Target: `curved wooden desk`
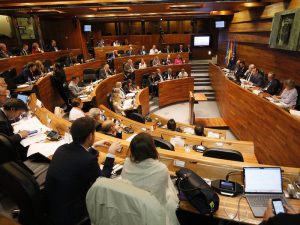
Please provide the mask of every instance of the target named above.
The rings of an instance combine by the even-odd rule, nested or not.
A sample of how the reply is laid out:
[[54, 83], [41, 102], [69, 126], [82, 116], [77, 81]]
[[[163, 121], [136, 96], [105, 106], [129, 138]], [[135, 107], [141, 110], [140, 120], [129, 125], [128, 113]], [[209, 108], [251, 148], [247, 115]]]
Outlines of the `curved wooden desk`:
[[194, 78], [192, 77], [187, 77], [189, 78], [185, 78], [173, 80], [169, 80], [159, 83], [159, 107], [160, 107], [175, 103], [189, 100], [189, 93], [194, 90]]
[[300, 167], [299, 157], [300, 159], [300, 140], [298, 136], [300, 133], [300, 121], [296, 119], [282, 108], [280, 108], [263, 98], [258, 96], [236, 84], [225, 77], [223, 71], [218, 67], [210, 63], [209, 72], [211, 80], [216, 96], [221, 115], [230, 128], [240, 140], [250, 140], [254, 142], [255, 146], [255, 153], [260, 163], [275, 165]]
[[29, 62], [33, 62], [37, 60], [43, 61], [46, 60], [50, 60], [53, 64], [59, 57], [64, 56], [69, 56], [67, 55], [72, 54], [75, 56], [82, 53], [81, 49], [72, 49], [70, 50], [60, 50], [56, 52], [49, 52], [34, 54], [23, 56], [19, 56], [11, 58], [3, 59], [0, 60], [0, 72], [5, 71], [11, 68], [15, 68], [17, 73], [17, 75], [21, 72], [24, 66], [25, 65]]
[[119, 57], [114, 59], [114, 67], [117, 71], [118, 72], [123, 72], [123, 64], [127, 62], [129, 60], [127, 59], [132, 59], [133, 63], [134, 63], [141, 60], [141, 58], [143, 58], [148, 66], [150, 66], [150, 61], [154, 59], [154, 57], [158, 56], [160, 60], [168, 58], [167, 57], [169, 54], [173, 62], [177, 55], [180, 55], [185, 62], [186, 63], [190, 62], [189, 61], [189, 54], [186, 52], [182, 52], [184, 53], [169, 53], [171, 54], [163, 53], [151, 55], [139, 55], [129, 56]]
[[[199, 155], [189, 154], [185, 152], [175, 151], [170, 151], [158, 149], [161, 161], [168, 167], [171, 172], [174, 172], [180, 168], [173, 163], [177, 160], [183, 161], [185, 167], [191, 169], [201, 176], [206, 178], [215, 179], [225, 178], [228, 172], [236, 171], [241, 173], [244, 166], [267, 166], [255, 163], [239, 162], [203, 157], [199, 157]], [[60, 132], [62, 134], [68, 131], [71, 123], [63, 119], [57, 117], [45, 108], [39, 108], [36, 104], [36, 99], [34, 94], [33, 94], [29, 103], [30, 108], [41, 121], [43, 123], [49, 127]], [[220, 206], [218, 211], [213, 216], [224, 219], [231, 219], [235, 213], [239, 198], [240, 197], [235, 197], [235, 198], [220, 196]], [[127, 155], [129, 144], [127, 141], [118, 139], [98, 133], [96, 133], [95, 138], [96, 140], [120, 141], [123, 147], [122, 153], [116, 152], [116, 162], [121, 163]], [[240, 215], [241, 221], [250, 224], [259, 224], [262, 220], [259, 218], [254, 218], [248, 204], [243, 200], [241, 204], [241, 211]], [[299, 175], [300, 169], [296, 168], [282, 167], [283, 171], [283, 176], [292, 180], [293, 181], [297, 180]], [[300, 201], [296, 200], [290, 200], [290, 202], [297, 212], [300, 212]], [[196, 212], [188, 202], [182, 202], [180, 207], [187, 210]], [[105, 159], [104, 155], [108, 152], [106, 148], [100, 148], [97, 150], [101, 151], [101, 156], [99, 160], [99, 163]], [[241, 176], [232, 176], [231, 180], [241, 183], [243, 183]], [[284, 179], [284, 188], [287, 184]], [[238, 221], [237, 217], [234, 221]]]
[[156, 67], [148, 67], [144, 69], [141, 69], [135, 70], [135, 81], [137, 85], [141, 86], [141, 84], [142, 78], [144, 74], [149, 74], [152, 72], [156, 72], [157, 69], [160, 69], [162, 73], [168, 70], [168, 68], [171, 68], [173, 73], [174, 73], [181, 70], [183, 67], [190, 76], [191, 72], [191, 64], [189, 64], [185, 63], [187, 64], [175, 65], [176, 64], [168, 65], [163, 65]]

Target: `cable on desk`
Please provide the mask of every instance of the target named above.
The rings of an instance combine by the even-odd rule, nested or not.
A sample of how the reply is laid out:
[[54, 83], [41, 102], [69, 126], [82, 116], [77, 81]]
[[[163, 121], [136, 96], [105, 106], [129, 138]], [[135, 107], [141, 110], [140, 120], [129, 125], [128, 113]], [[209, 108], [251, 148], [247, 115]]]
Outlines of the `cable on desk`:
[[[236, 217], [238, 216], [238, 222], [240, 222], [240, 220], [239, 213], [241, 200], [244, 196], [244, 193], [239, 199], [238, 201], [237, 210], [233, 218], [231, 218], [231, 220], [225, 225], [228, 225], [233, 222]], [[230, 218], [230, 217], [227, 212], [226, 210], [226, 206], [224, 209], [224, 210], [227, 217]]]
[[243, 173], [242, 171], [232, 171], [228, 173], [227, 174], [225, 178], [226, 182], [227, 181], [230, 175], [241, 175], [242, 177]]

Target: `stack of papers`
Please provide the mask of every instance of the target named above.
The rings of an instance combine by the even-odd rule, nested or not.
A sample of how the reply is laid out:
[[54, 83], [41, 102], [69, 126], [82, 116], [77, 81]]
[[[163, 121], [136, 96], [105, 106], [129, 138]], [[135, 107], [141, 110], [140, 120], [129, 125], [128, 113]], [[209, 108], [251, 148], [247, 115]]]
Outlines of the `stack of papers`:
[[12, 125], [14, 129], [14, 133], [17, 133], [22, 130], [32, 131], [37, 130], [39, 134], [40, 133], [45, 133], [46, 131], [50, 131], [51, 129], [44, 125], [39, 121], [37, 117], [33, 117], [31, 118], [25, 119], [13, 124]]
[[185, 127], [183, 130], [184, 133], [190, 134], [194, 135], [195, 133], [194, 134], [194, 129], [193, 129], [189, 127]]
[[170, 138], [170, 142], [173, 146], [174, 144], [174, 148], [176, 146], [184, 147], [185, 141], [180, 137], [173, 137], [175, 138]]
[[208, 131], [207, 137], [210, 138], [214, 138], [219, 139], [220, 137], [221, 136], [217, 133], [211, 132], [213, 131]]
[[53, 142], [41, 143], [37, 143], [31, 144], [29, 148], [27, 153], [27, 157], [36, 153], [39, 153], [45, 156], [46, 157], [48, 157], [54, 154], [58, 147], [59, 147], [64, 144], [66, 144], [66, 141], [64, 140], [59, 140], [61, 141]]
[[22, 140], [20, 141], [22, 142], [20, 142], [22, 146], [26, 147], [35, 143], [38, 143], [44, 141], [46, 138], [47, 137], [46, 134], [42, 133], [38, 133], [31, 136], [28, 136], [28, 137]]
[[300, 111], [291, 109], [290, 112], [292, 115], [300, 117]]

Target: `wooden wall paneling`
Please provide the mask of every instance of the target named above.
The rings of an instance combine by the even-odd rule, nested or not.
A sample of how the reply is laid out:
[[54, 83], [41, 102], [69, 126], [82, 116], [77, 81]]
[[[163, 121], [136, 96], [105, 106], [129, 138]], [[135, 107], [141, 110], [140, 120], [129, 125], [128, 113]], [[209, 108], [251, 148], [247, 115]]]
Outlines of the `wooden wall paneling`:
[[190, 77], [186, 78], [173, 80], [167, 81], [166, 81], [159, 83], [159, 107], [165, 106], [171, 104], [183, 101], [188, 101], [189, 99], [189, 93], [194, 90], [194, 78]]
[[230, 33], [229, 32], [228, 37], [230, 40], [234, 40], [238, 43], [251, 43], [268, 45], [269, 44], [270, 32], [260, 32], [258, 33]]
[[29, 62], [33, 62], [36, 60], [44, 61], [44, 60], [48, 59], [52, 61], [53, 64], [58, 58], [62, 56], [66, 56], [70, 54], [77, 55], [83, 52], [79, 49], [72, 49], [70, 50], [63, 50], [55, 52], [47, 52], [38, 54], [23, 56], [19, 56], [11, 58], [3, 59], [1, 60], [0, 67], [0, 72], [5, 71], [11, 68], [15, 68], [18, 74], [22, 71], [23, 67]]
[[241, 23], [231, 24], [229, 27], [228, 32], [260, 32], [271, 31], [272, 21], [265, 21], [263, 22], [251, 22]]
[[265, 7], [260, 8], [256, 8], [248, 10], [245, 10], [235, 13], [233, 18], [232, 23], [244, 22], [249, 21], [260, 19], [272, 18], [273, 17], [275, 13], [290, 9], [299, 8], [300, 4], [299, 0], [290, 0], [292, 1], [281, 2], [265, 6]]
[[224, 74], [220, 68], [210, 63], [209, 72], [216, 95], [218, 104], [222, 117], [237, 137], [241, 140], [246, 140], [253, 141], [255, 146], [255, 155], [260, 163], [274, 165], [300, 167], [299, 159], [300, 155], [299, 151], [300, 141], [297, 137], [297, 135], [300, 131], [300, 121], [291, 116], [288, 112], [277, 106], [239, 86], [225, 77]]

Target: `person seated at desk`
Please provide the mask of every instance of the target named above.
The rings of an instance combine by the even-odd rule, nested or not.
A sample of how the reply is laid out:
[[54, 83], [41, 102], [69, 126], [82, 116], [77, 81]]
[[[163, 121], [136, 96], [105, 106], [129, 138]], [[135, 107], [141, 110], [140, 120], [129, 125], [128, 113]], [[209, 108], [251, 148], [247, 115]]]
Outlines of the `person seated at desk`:
[[163, 65], [169, 65], [173, 64], [172, 59], [171, 61], [171, 56], [168, 54], [166, 59], [164, 60], [163, 61]]
[[285, 213], [280, 213], [276, 215], [275, 216], [272, 204], [272, 200], [270, 199], [268, 203], [268, 206], [266, 210], [264, 215], [263, 220], [259, 225], [293, 225], [300, 224], [300, 214], [297, 214], [295, 210], [289, 206], [288, 205], [284, 205], [285, 211]]
[[177, 50], [178, 53], [183, 53], [184, 51], [183, 45], [181, 44], [180, 44], [178, 49]]
[[84, 112], [82, 111], [83, 105], [83, 103], [81, 99], [79, 98], [74, 98], [72, 101], [72, 108], [69, 113], [69, 121], [74, 121], [79, 118], [84, 117], [86, 116]]
[[139, 55], [146, 55], [147, 53], [147, 52], [144, 45], [142, 45], [140, 50], [139, 51]]
[[43, 53], [45, 52], [40, 48], [38, 43], [36, 42], [35, 41], [32, 45], [32, 54]]
[[22, 47], [22, 49], [20, 53], [21, 56], [28, 55], [30, 54], [28, 50], [29, 48], [28, 44], [24, 43]]
[[255, 65], [254, 64], [250, 64], [248, 67], [247, 71], [245, 72], [243, 78], [247, 81], [249, 82], [251, 79], [252, 75], [252, 71], [255, 67]]
[[162, 206], [166, 208], [167, 220], [170, 224], [174, 225], [179, 224], [175, 213], [179, 202], [176, 189], [173, 184], [170, 178], [169, 171], [166, 165], [159, 161], [159, 155], [157, 151], [155, 146], [154, 141], [151, 135], [143, 132], [135, 136], [132, 140], [129, 147], [130, 154], [125, 160], [124, 166], [121, 175], [122, 179], [130, 180], [134, 186], [147, 191], [151, 193], [158, 200]]
[[139, 69], [143, 69], [147, 68], [147, 65], [144, 59], [142, 58], [139, 64]]
[[131, 56], [135, 55], [133, 50], [132, 46], [130, 46], [128, 51], [126, 52], [127, 56]]
[[105, 46], [105, 42], [104, 39], [102, 39], [97, 43], [97, 47], [104, 47]]
[[109, 64], [105, 64], [103, 68], [99, 70], [98, 79], [106, 79], [108, 77], [112, 76], [114, 74], [113, 71], [109, 68]]
[[51, 42], [49, 50], [49, 51], [53, 52], [54, 50], [55, 52], [59, 50], [57, 46], [57, 44], [55, 40], [51, 40]]
[[66, 82], [66, 77], [65, 73], [63, 69], [59, 63], [55, 63], [53, 66], [53, 71], [51, 79], [53, 81], [54, 85], [57, 89], [59, 93], [64, 101], [67, 107], [67, 110], [70, 110], [71, 106], [69, 104], [68, 97], [67, 97], [69, 92], [68, 85], [67, 80]]
[[237, 59], [234, 54], [233, 54], [229, 60], [229, 62], [227, 66], [228, 69], [231, 70], [235, 70], [235, 69], [237, 65], [236, 62], [237, 64]]
[[158, 56], [155, 56], [154, 59], [153, 59], [151, 64], [153, 64], [151, 65], [155, 67], [156, 66], [160, 66], [161, 64], [160, 60]]
[[97, 132], [100, 132], [102, 127], [102, 124], [98, 121], [101, 119], [103, 119], [103, 115], [104, 116], [102, 111], [98, 108], [91, 108], [88, 113], [88, 116], [94, 120], [95, 122], [95, 128]]
[[128, 59], [127, 63], [125, 63], [124, 68], [124, 80], [131, 79], [133, 80], [135, 75], [134, 74], [135, 69], [133, 64], [132, 59]]
[[167, 54], [171, 53], [170, 45], [167, 45], [166, 48], [163, 49], [163, 53], [167, 53]]
[[153, 45], [149, 52], [149, 56], [150, 55], [158, 54], [159, 52], [157, 48], [156, 49], [156, 45]]
[[245, 73], [247, 70], [246, 66], [245, 61], [241, 60], [243, 61], [240, 61], [239, 66], [235, 74], [236, 77], [243, 78]]
[[9, 92], [6, 87], [0, 86], [0, 107], [2, 107], [7, 100], [7, 96], [9, 96]]
[[[46, 205], [52, 225], [66, 225], [77, 224], [85, 218], [88, 217], [85, 200], [87, 192], [95, 180], [101, 176], [106, 177], [110, 177], [114, 162], [115, 154], [116, 151], [121, 151], [121, 145], [117, 141], [111, 144], [107, 141], [103, 140], [94, 143], [95, 139], [95, 123], [93, 119], [88, 117], [84, 117], [76, 120], [72, 123], [70, 131], [72, 136], [73, 142], [69, 144], [64, 144], [57, 149], [53, 156], [47, 173], [45, 187]], [[108, 147], [108, 153], [105, 160], [103, 169], [101, 170], [98, 163], [98, 152], [95, 148], [100, 147], [98, 146]]]
[[107, 135], [121, 139], [122, 139], [122, 132], [119, 126], [118, 126], [111, 120], [107, 120], [102, 123], [102, 127], [101, 130], [103, 134]]
[[12, 98], [7, 100], [4, 104], [2, 108], [0, 108], [0, 133], [2, 133], [8, 136], [8, 137], [16, 147], [16, 152], [12, 152], [8, 155], [1, 155], [1, 161], [5, 159], [3, 158], [14, 160], [26, 159], [26, 151], [22, 145], [20, 145], [20, 141], [28, 136], [29, 132], [26, 130], [22, 130], [15, 134], [11, 122], [14, 121], [22, 115], [22, 114], [27, 112], [28, 110], [27, 105], [21, 100]]
[[152, 72], [149, 77], [148, 79], [149, 83], [148, 81], [149, 85], [149, 91], [151, 95], [152, 99], [154, 96], [158, 96], [158, 84], [160, 79], [159, 78], [155, 72]]
[[189, 44], [188, 43], [186, 50], [185, 48], [185, 52], [188, 52], [189, 56], [189, 59], [191, 59], [192, 55], [191, 45]]
[[70, 93], [73, 99], [74, 98], [78, 97], [78, 96], [83, 94], [86, 93], [84, 87], [79, 87], [78, 84], [80, 81], [80, 77], [78, 76], [72, 76], [71, 80], [68, 86]]
[[116, 113], [121, 115], [126, 116], [126, 111], [134, 109], [134, 99], [122, 99], [121, 96], [120, 92], [121, 92], [119, 88], [115, 88], [113, 91], [112, 98], [112, 102], [113, 108]]
[[295, 81], [291, 79], [289, 79], [284, 81], [284, 87], [285, 87], [283, 91], [280, 96], [274, 96], [276, 100], [276, 98], [280, 100], [280, 102], [284, 103], [289, 108], [291, 108], [295, 106], [297, 101], [298, 93], [296, 88], [295, 87]]
[[273, 72], [269, 72], [268, 75], [268, 82], [264, 88], [263, 87], [263, 91], [269, 93], [271, 95], [275, 95], [278, 91], [280, 87], [280, 83], [279, 80], [275, 79], [275, 73]]
[[121, 99], [126, 99], [126, 93], [122, 86], [122, 82], [116, 82], [115, 87], [116, 88], [120, 90], [119, 94]]
[[163, 79], [166, 80], [172, 80], [173, 79], [173, 75], [172, 68], [168, 68], [168, 70], [163, 73]]
[[23, 70], [17, 78], [16, 76], [16, 83], [21, 84], [23, 84], [27, 82], [33, 82], [35, 79], [34, 72], [36, 69], [36, 64], [32, 62], [29, 62]]
[[113, 46], [120, 46], [121, 45], [119, 41], [117, 39], [114, 43], [113, 41]]
[[0, 43], [0, 58], [9, 58], [13, 55], [7, 50], [7, 48], [6, 44], [2, 43]]
[[157, 81], [159, 82], [163, 82], [164, 80], [163, 74], [162, 73], [160, 69], [158, 67], [156, 70], [157, 77]]
[[180, 55], [177, 55], [177, 56], [174, 61], [175, 66], [176, 65], [183, 64], [183, 61]]
[[36, 60], [35, 63], [36, 67], [34, 71], [33, 70], [33, 75], [35, 79], [37, 79], [44, 75], [46, 71], [45, 72], [45, 68], [43, 64], [40, 60]]
[[184, 78], [188, 77], [188, 73], [186, 72], [184, 68], [182, 68], [178, 75], [178, 78]]
[[195, 135], [200, 136], [204, 136], [204, 126], [200, 125], [198, 125], [194, 127], [194, 131]]
[[167, 129], [173, 131], [182, 132], [181, 128], [177, 127], [177, 125], [174, 119], [170, 119], [169, 121], [168, 119], [167, 125]]
[[264, 79], [263, 75], [259, 72], [258, 68], [253, 68], [252, 71], [252, 75], [250, 81], [252, 84], [254, 86], [262, 88], [264, 85]]
[[137, 89], [133, 83], [133, 81], [129, 79], [125, 84], [123, 89], [126, 94], [131, 93], [136, 93], [137, 91]]

